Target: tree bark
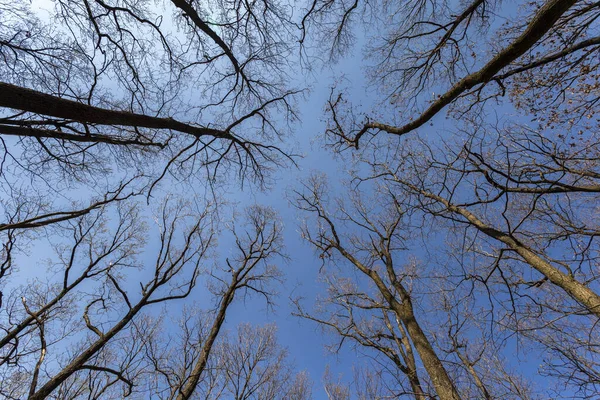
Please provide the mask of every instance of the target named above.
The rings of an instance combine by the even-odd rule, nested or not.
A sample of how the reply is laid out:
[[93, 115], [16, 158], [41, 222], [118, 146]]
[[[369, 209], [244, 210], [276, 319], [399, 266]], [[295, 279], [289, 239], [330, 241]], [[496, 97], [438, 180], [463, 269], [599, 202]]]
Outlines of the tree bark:
[[178, 400], [186, 400], [190, 398], [194, 392], [197, 386], [202, 374], [206, 367], [213, 346], [219, 334], [221, 328], [225, 320], [226, 312], [228, 307], [234, 299], [237, 281], [239, 273], [235, 273], [231, 283], [222, 299], [221, 304], [211, 328], [209, 335], [201, 350], [200, 357], [196, 363], [188, 379], [188, 381], [180, 391], [176, 398]]
[[192, 125], [169, 118], [156, 117], [124, 111], [111, 110], [93, 106], [70, 100], [64, 99], [37, 91], [2, 82], [0, 82], [0, 107], [4, 107], [85, 123], [91, 123], [103, 125], [113, 125], [155, 129], [166, 129], [188, 134], [198, 137], [209, 136], [236, 141], [240, 141], [228, 132], [206, 127]]
[[400, 127], [375, 122], [365, 124], [353, 140], [356, 147], [361, 136], [371, 129], [378, 129], [396, 135], [402, 135], [410, 132], [426, 123], [445, 107], [451, 103], [462, 94], [476, 85], [489, 82], [498, 72], [522, 55], [533, 46], [553, 27], [556, 22], [578, 0], [548, 0], [538, 11], [519, 37], [498, 53], [485, 65], [479, 70], [466, 76], [459, 81], [434, 102], [416, 119]]
[[514, 237], [487, 224], [482, 221], [475, 215], [466, 209], [454, 205], [447, 200], [441, 197], [414, 187], [411, 187], [425, 196], [438, 201], [443, 204], [450, 211], [463, 216], [468, 220], [471, 225], [486, 235], [506, 245], [518, 254], [531, 266], [543, 275], [549, 279], [552, 283], [561, 288], [572, 298], [588, 309], [592, 313], [600, 318], [600, 296], [588, 287], [578, 281], [572, 276], [562, 272], [553, 266], [537, 254], [526, 245]]
[[409, 295], [397, 281], [394, 286], [402, 296], [401, 302], [396, 298], [376, 271], [368, 268], [342, 247], [338, 245], [337, 248], [343, 256], [354, 264], [360, 271], [369, 276], [391, 308], [405, 326], [409, 336], [430, 378], [440, 400], [460, 400], [461, 398], [451, 379], [424, 332], [423, 332], [414, 315], [412, 304]]
[[144, 306], [152, 293], [150, 290], [116, 325], [106, 333], [101, 336], [83, 352], [46, 383], [32, 395], [27, 399], [32, 400], [41, 400], [47, 398], [53, 391], [73, 374], [82, 368], [88, 360], [92, 357], [126, 326]]

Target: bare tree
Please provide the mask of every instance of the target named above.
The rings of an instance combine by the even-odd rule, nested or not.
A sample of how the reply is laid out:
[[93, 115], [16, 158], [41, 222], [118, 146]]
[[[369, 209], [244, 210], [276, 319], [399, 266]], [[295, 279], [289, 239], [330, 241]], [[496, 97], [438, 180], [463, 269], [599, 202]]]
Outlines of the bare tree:
[[[446, 243], [456, 243], [443, 251], [451, 278], [446, 287], [449, 293], [465, 287], [464, 297], [483, 300], [490, 306], [482, 319], [494, 333], [487, 343], [493, 347], [505, 340], [508, 331], [516, 334], [532, 347], [541, 348], [545, 355], [538, 373], [560, 378], [585, 395], [596, 392], [597, 357], [593, 344], [596, 340], [597, 306], [600, 291], [595, 265], [597, 261], [597, 173], [597, 143], [591, 134], [589, 140], [574, 138], [549, 138], [518, 124], [492, 125], [479, 123], [457, 133], [463, 140], [423, 140], [405, 141], [403, 147], [368, 161], [373, 168], [368, 179], [377, 179], [401, 200], [402, 208], [412, 211], [414, 219], [422, 218], [421, 235], [431, 235], [430, 223]], [[449, 337], [448, 347], [460, 357], [459, 341]], [[468, 368], [469, 360], [461, 360]]]
[[[74, 243], [66, 242], [57, 247], [60, 262], [53, 266], [60, 278], [56, 284], [42, 282], [12, 291], [7, 303], [0, 369], [3, 376], [2, 394], [12, 399], [26, 395], [30, 398], [115, 398], [152, 394], [162, 398], [223, 397], [229, 393], [237, 398], [290, 398], [305, 399], [310, 397], [310, 382], [304, 374], [295, 374], [286, 361], [287, 353], [277, 345], [274, 326], [259, 327], [239, 326], [237, 338], [247, 342], [221, 338], [228, 308], [236, 297], [259, 294], [270, 305], [274, 297], [273, 284], [282, 278], [273, 262], [284, 257], [282, 250], [281, 224], [273, 210], [256, 206], [249, 208], [242, 223], [237, 222], [231, 226], [236, 249], [223, 263], [204, 273], [215, 237], [212, 206], [201, 212], [178, 205], [166, 204], [157, 220], [160, 233], [154, 269], [145, 268], [136, 259], [146, 234], [137, 211], [123, 207], [113, 232], [108, 228], [105, 214], [94, 211], [76, 219], [67, 220], [66, 238], [73, 233]], [[151, 317], [150, 310], [160, 304], [187, 297], [200, 279], [205, 279], [215, 298], [215, 308], [204, 313], [189, 307], [180, 320], [180, 329], [162, 334], [163, 320]], [[125, 269], [138, 266], [146, 278], [137, 285], [125, 280], [133, 275]]]
[[[312, 0], [305, 3], [171, 0], [52, 0], [45, 11], [34, 10], [31, 4], [0, 0], [0, 226], [0, 393], [9, 398], [116, 398], [149, 394], [164, 397], [308, 398], [307, 376], [293, 374], [275, 343], [273, 328], [240, 328], [248, 337], [260, 339], [254, 348], [220, 340], [230, 304], [241, 296], [259, 294], [270, 306], [274, 299], [273, 284], [281, 275], [269, 260], [282, 257], [281, 228], [273, 210], [254, 206], [247, 214], [248, 225], [233, 224], [234, 255], [210, 269], [206, 264], [216, 236], [215, 205], [188, 208], [172, 201], [156, 218], [159, 233], [152, 262], [144, 251], [146, 226], [134, 200], [143, 194], [148, 202], [174, 191], [171, 182], [215, 189], [234, 180], [253, 180], [266, 187], [271, 170], [295, 161], [281, 143], [295, 114], [295, 58], [290, 55], [300, 41], [300, 59], [314, 65], [324, 48], [332, 61], [347, 52], [358, 36], [364, 36], [370, 82], [378, 91], [374, 109], [363, 109], [341, 89], [332, 89], [327, 108], [326, 139], [335, 152], [357, 148], [349, 199], [330, 206], [325, 184], [316, 178], [300, 192], [297, 207], [313, 217], [302, 232], [324, 263], [321, 276], [329, 289], [317, 312], [308, 312], [297, 302], [298, 314], [337, 334], [339, 347], [348, 340], [369, 360], [369, 368], [355, 368], [357, 397], [411, 396], [417, 398], [535, 398], [534, 385], [518, 376], [520, 363], [503, 356], [505, 350], [540, 351], [539, 375], [558, 379], [552, 397], [574, 390], [579, 397], [597, 396], [600, 365], [597, 348], [600, 289], [598, 285], [598, 131], [599, 48], [597, 29], [600, 4], [587, 0], [538, 0], [515, 5], [489, 0], [463, 1]], [[188, 310], [181, 317], [177, 339], [161, 333], [155, 305], [186, 298], [204, 278], [214, 297], [211, 311]], [[27, 247], [53, 246], [55, 255], [45, 276]], [[350, 389], [328, 377], [325, 385], [329, 398], [348, 398]], [[426, 127], [437, 123], [446, 111], [450, 118], [442, 135], [428, 139]], [[37, 268], [28, 285], [17, 279]], [[365, 202], [362, 192], [372, 191], [374, 198]]]
[[[196, 284], [201, 265], [213, 243], [210, 207], [197, 215], [186, 214], [180, 203], [176, 208], [165, 206], [160, 217], [160, 244], [151, 278], [139, 283], [139, 289], [135, 290], [125, 282], [126, 269], [143, 266], [135, 260], [144, 241], [144, 226], [136, 210], [126, 207], [120, 212], [112, 233], [102, 215], [85, 216], [67, 230], [72, 232], [74, 243], [58, 243], [58, 263], [54, 266], [59, 278], [57, 283], [29, 285], [20, 297], [21, 307], [17, 306], [17, 292], [12, 292], [15, 301], [10, 300], [3, 342], [3, 370], [6, 386], [10, 387], [14, 379], [26, 379], [26, 384], [20, 387], [21, 392], [6, 396], [19, 397], [27, 393], [29, 398], [45, 398], [56, 390], [62, 391], [71, 378], [86, 371], [93, 371], [125, 385], [131, 390], [132, 384], [127, 376], [129, 368], [136, 365], [134, 352], [119, 352], [119, 358], [106, 345], [123, 340], [122, 333], [145, 307], [171, 300], [185, 298]], [[78, 343], [70, 349], [64, 339]], [[183, 229], [179, 238], [177, 229]], [[121, 367], [115, 368], [112, 363]]]
[[397, 253], [403, 249], [402, 226], [403, 212], [396, 200], [377, 205], [385, 211], [379, 216], [373, 216], [375, 206], [368, 206], [356, 192], [352, 193], [350, 206], [339, 201], [337, 211], [328, 211], [327, 186], [318, 176], [305, 186], [305, 192], [298, 193], [297, 208], [313, 215], [316, 220], [302, 228], [303, 237], [316, 249], [324, 261], [330, 259], [352, 267], [368, 281], [373, 290], [372, 294], [361, 285], [341, 276], [331, 277], [329, 301], [334, 306], [326, 312], [327, 318], [313, 317], [300, 309], [299, 314], [330, 328], [342, 338], [352, 339], [362, 346], [376, 350], [391, 361], [396, 368], [407, 376], [410, 390], [402, 389], [419, 399], [426, 397], [416, 366], [415, 352], [419, 358], [437, 395], [442, 399], [461, 399], [456, 386], [428, 336], [418, 321], [413, 302], [409, 281], [410, 271], [397, 265]]
[[[0, 340], [0, 347], [6, 352], [0, 361], [0, 365], [16, 363], [20, 356], [19, 342], [26, 341], [24, 335], [31, 334], [32, 328], [46, 320], [56, 318], [65, 313], [78, 296], [72, 296], [85, 282], [107, 276], [119, 275], [119, 270], [128, 266], [137, 252], [136, 248], [142, 243], [141, 228], [136, 211], [119, 208], [117, 212], [119, 217], [117, 227], [112, 236], [104, 234], [108, 221], [104, 212], [95, 212], [91, 215], [78, 218], [72, 224], [70, 220], [60, 233], [73, 239], [73, 243], [67, 248], [63, 243], [55, 247], [59, 262], [52, 267], [61, 278], [56, 281], [45, 283], [41, 281], [33, 283], [11, 292], [6, 309], [6, 324], [3, 328], [4, 334]], [[28, 302], [34, 301], [35, 305]]]
[[[51, 1], [46, 12], [33, 10], [31, 5], [0, 1], [3, 22], [0, 31], [0, 191], [7, 196], [0, 202], [5, 219], [0, 225], [3, 242], [0, 269], [0, 283], [10, 294], [0, 298], [3, 334], [1, 341], [2, 394], [11, 397], [105, 398], [135, 395], [146, 376], [162, 375], [157, 359], [146, 354], [157, 331], [150, 313], [159, 304], [188, 297], [202, 275], [215, 240], [214, 205], [193, 209], [176, 201], [163, 208], [156, 220], [160, 235], [154, 262], [138, 249], [145, 243], [143, 218], [131, 206], [136, 195], [164, 197], [159, 183], [171, 177], [213, 188], [234, 179], [252, 179], [264, 186], [272, 169], [294, 160], [279, 146], [295, 113], [291, 102], [299, 92], [288, 84], [292, 64], [288, 57], [295, 41], [290, 6], [279, 1], [202, 3], [175, 0], [158, 3], [150, 1]], [[199, 353], [189, 353], [193, 364], [167, 378], [168, 393], [175, 398], [190, 398], [198, 386], [234, 297], [259, 294], [271, 305], [273, 294], [270, 282], [281, 278], [279, 270], [268, 262], [281, 255], [281, 225], [272, 210], [255, 206], [247, 214], [248, 226], [232, 228], [237, 252], [205, 276], [215, 297], [215, 309]], [[14, 289], [6, 278], [14, 271], [19, 249], [48, 239], [55, 244], [58, 262], [53, 262], [50, 275], [25, 287]], [[84, 192], [94, 198], [86, 202], [71, 202]], [[137, 278], [136, 268], [146, 271]]]
[[[337, 40], [321, 43], [342, 52], [361, 21], [366, 27], [366, 56], [372, 61], [371, 84], [379, 90], [372, 110], [360, 108], [345, 92], [333, 88], [326, 109], [328, 117], [327, 137], [335, 152], [358, 146], [355, 182], [365, 192], [378, 185], [397, 200], [428, 255], [443, 266], [443, 273], [429, 277], [436, 293], [443, 287], [436, 310], [443, 306], [447, 330], [433, 333], [434, 343], [455, 365], [470, 382], [470, 393], [461, 384], [461, 394], [523, 398], [536, 396], [531, 385], [516, 377], [510, 365], [494, 375], [487, 366], [499, 365], [501, 352], [510, 341], [517, 341], [517, 349], [541, 353], [538, 373], [560, 381], [548, 396], [574, 392], [583, 398], [597, 396], [597, 326], [600, 289], [597, 282], [598, 122], [598, 51], [600, 43], [594, 26], [600, 12], [597, 3], [582, 1], [541, 1], [516, 5], [477, 0], [464, 3], [431, 2], [314, 1], [306, 9], [302, 26], [305, 36], [329, 35]], [[445, 126], [436, 136], [427, 131], [429, 126]], [[330, 278], [336, 296], [343, 284]], [[450, 119], [440, 125], [445, 110]], [[369, 31], [364, 20], [378, 31]], [[418, 138], [404, 136], [418, 132]]]
[[186, 310], [178, 324], [178, 330], [162, 336], [157, 336], [146, 342], [146, 352], [152, 366], [148, 370], [148, 374], [142, 381], [152, 395], [161, 398], [176, 398], [182, 395], [184, 388], [189, 388], [188, 382], [194, 382], [195, 386], [189, 393], [189, 398], [217, 399], [222, 398], [249, 399], [295, 399], [299, 400], [311, 398], [311, 390], [312, 384], [304, 372], [295, 373], [288, 359], [287, 351], [281, 348], [276, 339], [276, 329], [274, 325], [254, 326], [247, 324], [240, 324], [232, 336], [225, 328], [211, 345], [210, 353], [198, 378], [193, 374], [195, 366], [204, 356], [211, 337], [211, 330], [215, 322], [215, 311], [201, 311], [195, 307]]
[[291, 368], [287, 363], [287, 353], [278, 346], [276, 338], [276, 328], [273, 324], [260, 327], [254, 327], [248, 324], [238, 326], [236, 335], [232, 337], [226, 337], [218, 350], [217, 355], [221, 363], [218, 367], [223, 377], [225, 387], [223, 392], [224, 397], [233, 398], [237, 400], [252, 399], [290, 399], [301, 400], [311, 398], [311, 384], [304, 373], [294, 374]]
[[[189, 338], [190, 334], [186, 332], [183, 350], [187, 360], [177, 376], [169, 376], [161, 367], [157, 370], [168, 381], [167, 386], [170, 390], [170, 398], [189, 399], [197, 389], [209, 362], [214, 347], [225, 322], [227, 310], [237, 296], [244, 296], [251, 293], [261, 295], [269, 304], [272, 300], [271, 288], [274, 282], [281, 278], [281, 272], [270, 262], [277, 257], [283, 257], [282, 248], [281, 224], [273, 210], [266, 208], [255, 206], [247, 209], [245, 229], [240, 231], [240, 227], [234, 225], [233, 230], [237, 252], [225, 261], [225, 265], [211, 274], [214, 281], [211, 285], [211, 289], [216, 299], [216, 310], [210, 314], [211, 323], [205, 315], [205, 321], [199, 321], [196, 340]], [[159, 360], [153, 362], [159, 366]]]
[[339, 375], [337, 381], [332, 375], [329, 366], [327, 366], [323, 376], [323, 386], [328, 400], [346, 400], [350, 398], [350, 390], [348, 386], [341, 382]]
[[[595, 115], [594, 109], [597, 99], [592, 93], [598, 86], [597, 63], [595, 57], [600, 41], [591, 26], [598, 15], [598, 6], [594, 2], [553, 0], [521, 4], [516, 18], [508, 5], [493, 1], [477, 0], [459, 3], [411, 1], [402, 4], [386, 1], [363, 1], [328, 0], [313, 2], [306, 10], [302, 26], [307, 37], [325, 35], [336, 39], [316, 44], [333, 47], [332, 51], [344, 51], [348, 44], [347, 38], [355, 33], [361, 20], [365, 28], [376, 27], [368, 36], [366, 54], [372, 62], [370, 73], [373, 82], [383, 96], [372, 111], [363, 111], [353, 108], [353, 99], [347, 99], [343, 92], [333, 91], [327, 106], [330, 117], [328, 131], [333, 145], [338, 149], [357, 147], [363, 136], [373, 137], [380, 133], [401, 136], [424, 127], [446, 108], [458, 119], [468, 112], [479, 113], [493, 99], [497, 102], [515, 106], [537, 116], [543, 125], [574, 124]], [[503, 24], [497, 23], [498, 17], [509, 21]], [[509, 94], [508, 102], [502, 99]]]
[[[134, 192], [149, 195], [168, 174], [184, 179], [196, 177], [207, 186], [221, 185], [233, 178], [252, 179], [263, 185], [272, 169], [293, 159], [280, 146], [287, 127], [285, 120], [296, 118], [291, 99], [299, 92], [287, 86], [287, 73], [292, 66], [287, 61], [293, 35], [288, 9], [277, 2], [214, 2], [210, 6], [188, 1], [168, 1], [158, 4], [148, 1], [89, 1], [77, 2], [57, 0], [49, 4], [47, 14], [33, 11], [29, 3], [0, 2], [4, 22], [0, 34], [0, 70], [4, 79], [0, 84], [0, 145], [2, 178], [0, 189], [12, 196], [17, 192], [48, 197], [67, 196], [66, 190], [107, 187], [106, 193], [97, 193], [105, 201], [123, 185], [114, 182], [128, 182]], [[70, 210], [70, 205], [47, 203], [45, 212], [54, 220], [57, 215], [78, 214], [82, 210]], [[28, 177], [32, 190], [23, 190], [17, 177]]]

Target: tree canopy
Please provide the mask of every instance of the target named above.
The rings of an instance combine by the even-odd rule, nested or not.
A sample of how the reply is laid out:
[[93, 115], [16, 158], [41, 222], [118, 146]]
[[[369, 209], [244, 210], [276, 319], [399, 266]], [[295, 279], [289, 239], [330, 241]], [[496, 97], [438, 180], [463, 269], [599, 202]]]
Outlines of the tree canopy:
[[[594, 398], [599, 396], [600, 237], [600, 120], [596, 112], [600, 101], [600, 4], [585, 0], [551, 0], [508, 3], [496, 1], [284, 0], [35, 0], [28, 2], [0, 1], [0, 356], [0, 396], [10, 399], [147, 398], [184, 399], [476, 399]], [[307, 333], [312, 347], [323, 346], [348, 365], [327, 354], [304, 357]]]

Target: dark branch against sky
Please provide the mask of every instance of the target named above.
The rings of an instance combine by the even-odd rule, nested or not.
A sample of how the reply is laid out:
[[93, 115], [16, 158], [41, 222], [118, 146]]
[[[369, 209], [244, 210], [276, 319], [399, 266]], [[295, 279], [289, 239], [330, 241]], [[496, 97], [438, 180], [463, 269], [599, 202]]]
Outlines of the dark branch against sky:
[[311, 0], [307, 2], [60, 0], [16, 4], [0, 0], [0, 317], [0, 397], [117, 398], [121, 397], [319, 399], [426, 398], [592, 398], [599, 393], [598, 317], [600, 313], [599, 254], [600, 123], [596, 111], [600, 101], [599, 30], [600, 5], [594, 2], [553, 0], [507, 4], [495, 1], [447, 2], [347, 0]]

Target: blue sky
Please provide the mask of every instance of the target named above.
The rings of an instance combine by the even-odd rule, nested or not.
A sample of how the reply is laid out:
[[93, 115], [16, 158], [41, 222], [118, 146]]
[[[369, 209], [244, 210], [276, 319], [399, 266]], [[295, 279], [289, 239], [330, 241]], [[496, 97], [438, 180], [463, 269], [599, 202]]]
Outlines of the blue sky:
[[[297, 100], [300, 120], [292, 125], [292, 130], [281, 145], [303, 156], [295, 160], [298, 165], [280, 169], [274, 173], [271, 188], [263, 192], [248, 182], [242, 189], [237, 183], [224, 189], [222, 196], [229, 203], [228, 210], [235, 206], [239, 211], [246, 206], [257, 204], [271, 206], [277, 210], [284, 224], [284, 240], [289, 260], [279, 262], [279, 266], [285, 275], [285, 283], [279, 287], [275, 310], [267, 310], [262, 299], [254, 297], [244, 302], [239, 299], [229, 308], [225, 328], [232, 330], [240, 323], [249, 322], [253, 324], [274, 323], [278, 326], [279, 343], [289, 350], [290, 359], [294, 361], [297, 370], [307, 370], [314, 384], [313, 393], [316, 400], [325, 398], [321, 380], [327, 364], [331, 366], [332, 375], [343, 374], [343, 379], [348, 383], [352, 378], [352, 364], [364, 362], [363, 358], [347, 344], [337, 356], [326, 353], [324, 345], [338, 339], [325, 335], [317, 325], [292, 316], [293, 309], [289, 297], [303, 297], [305, 307], [310, 310], [318, 296], [323, 293], [323, 284], [319, 282], [320, 259], [315, 255], [311, 247], [300, 238], [298, 227], [303, 216], [289, 204], [290, 192], [299, 187], [300, 183], [314, 172], [325, 173], [336, 193], [343, 194], [352, 151], [336, 156], [331, 151], [324, 148], [325, 115], [324, 110], [332, 85], [338, 84], [344, 88], [348, 99], [367, 108], [381, 100], [376, 89], [368, 88], [365, 78], [366, 63], [362, 49], [364, 42], [361, 29], [356, 29], [357, 41], [352, 49], [336, 63], [310, 72], [304, 71], [299, 76], [298, 86], [309, 85], [309, 90], [304, 97]], [[538, 362], [536, 354], [517, 352], [518, 346], [509, 340], [505, 357], [518, 359], [522, 375], [534, 375]], [[446, 131], [454, 127], [455, 121], [446, 119], [443, 111], [418, 131], [420, 136], [427, 137], [444, 136]], [[27, 266], [41, 264], [49, 251], [47, 247], [35, 247], [29, 259], [25, 261], [17, 283], [22, 283], [37, 276], [36, 270]], [[177, 305], [194, 303], [206, 308], [212, 305], [212, 298], [200, 284], [189, 298]], [[175, 190], [182, 194], [191, 192], [202, 197], [205, 187], [184, 182], [170, 186], [168, 190]], [[390, 114], [382, 116], [388, 121], [402, 121], [415, 110], [406, 112], [389, 107], [381, 109]], [[499, 114], [508, 119], [515, 117], [515, 111], [505, 103], [497, 106], [490, 112]], [[226, 234], [219, 242], [219, 259], [224, 259], [233, 244]], [[513, 15], [517, 8], [512, 4], [502, 4], [502, 15]], [[442, 247], [443, 234], [432, 238], [438, 247]], [[44, 7], [48, 2], [44, 0], [34, 0], [34, 7]], [[74, 195], [85, 202], [87, 198], [87, 192]], [[487, 56], [476, 59], [478, 63], [486, 62]], [[416, 254], [426, 254], [418, 249], [411, 250]], [[132, 288], [137, 287], [137, 280], [132, 279]], [[493, 22], [499, 25], [504, 19], [499, 18]], [[434, 86], [431, 95], [439, 91]], [[152, 241], [148, 247], [152, 251]], [[428, 93], [420, 100], [425, 100]], [[153, 256], [149, 250], [148, 257]]]
[[[277, 307], [273, 310], [267, 310], [261, 298], [251, 298], [244, 302], [239, 299], [229, 308], [225, 328], [232, 330], [240, 323], [249, 322], [253, 324], [277, 323], [279, 342], [289, 350], [289, 355], [298, 370], [307, 370], [314, 384], [313, 393], [316, 400], [325, 398], [321, 379], [328, 364], [334, 377], [341, 373], [345, 382], [352, 381], [352, 365], [365, 360], [347, 343], [336, 356], [325, 351], [325, 344], [337, 342], [338, 338], [323, 334], [318, 325], [290, 315], [293, 310], [289, 297], [301, 297], [306, 308], [310, 310], [318, 296], [323, 293], [324, 286], [319, 281], [319, 270], [321, 263], [311, 247], [300, 238], [298, 227], [303, 216], [289, 204], [290, 191], [298, 188], [300, 182], [315, 172], [326, 173], [335, 192], [343, 193], [352, 149], [339, 157], [324, 148], [325, 115], [324, 110], [332, 86], [337, 85], [345, 90], [346, 96], [355, 104], [366, 108], [378, 101], [377, 90], [367, 87], [365, 79], [365, 64], [362, 47], [364, 43], [362, 28], [357, 28], [355, 46], [336, 62], [310, 72], [306, 71], [299, 75], [298, 86], [303, 87], [308, 81], [309, 89], [304, 98], [298, 97], [300, 120], [292, 125], [293, 129], [283, 143], [284, 148], [291, 148], [303, 157], [296, 159], [297, 167], [292, 166], [276, 171], [271, 189], [263, 192], [251, 184], [245, 184], [243, 189], [234, 184], [225, 189], [223, 197], [240, 211], [243, 207], [255, 204], [272, 206], [279, 212], [284, 224], [284, 240], [289, 260], [281, 263], [280, 267], [285, 275], [285, 284], [278, 289], [279, 295], [275, 300]], [[200, 284], [189, 298], [177, 305], [196, 304], [201, 307], [211, 307], [212, 297]], [[203, 186], [190, 186], [189, 181], [170, 186], [184, 193], [194, 192], [202, 197]], [[219, 258], [223, 259], [233, 245], [221, 237], [219, 244]], [[48, 249], [38, 249], [31, 255], [30, 264], [38, 264], [40, 259], [47, 257]], [[23, 268], [20, 282], [36, 277], [35, 269]], [[50, 2], [43, 0], [37, 0], [32, 3], [34, 8], [44, 9]], [[131, 274], [131, 289], [137, 288], [138, 274]], [[435, 125], [432, 131], [445, 122], [442, 115], [434, 119]], [[85, 202], [88, 193], [81, 193], [81, 200]], [[159, 306], [151, 311], [158, 313], [163, 309]], [[421, 134], [428, 134], [428, 129], [421, 129]], [[153, 254], [150, 250], [148, 260], [152, 261]], [[151, 240], [147, 249], [154, 248]], [[150, 214], [152, 206], [145, 211]]]
[[242, 206], [257, 204], [272, 206], [279, 212], [284, 224], [284, 240], [290, 260], [280, 265], [285, 274], [286, 283], [279, 291], [275, 312], [265, 311], [265, 302], [258, 298], [244, 303], [239, 301], [232, 305], [228, 312], [227, 325], [230, 329], [242, 322], [250, 322], [255, 324], [275, 322], [278, 327], [279, 342], [289, 350], [290, 359], [294, 361], [298, 370], [307, 370], [314, 384], [313, 393], [315, 399], [326, 399], [321, 380], [328, 364], [333, 375], [341, 374], [346, 383], [352, 379], [352, 365], [362, 359], [347, 345], [337, 356], [325, 350], [325, 345], [337, 341], [336, 337], [324, 334], [318, 325], [291, 315], [294, 310], [289, 297], [302, 297], [304, 305], [310, 310], [319, 294], [323, 294], [324, 285], [319, 281], [320, 260], [309, 245], [301, 239], [298, 228], [304, 217], [288, 202], [294, 198], [289, 192], [299, 188], [301, 182], [314, 172], [324, 173], [329, 177], [332, 187], [342, 188], [347, 176], [348, 163], [324, 148], [325, 114], [324, 110], [332, 86], [342, 78], [353, 83], [351, 93], [366, 100], [370, 100], [364, 80], [359, 48], [337, 63], [314, 73], [309, 92], [305, 100], [299, 100], [300, 121], [293, 126], [294, 130], [289, 139], [290, 143], [298, 145], [293, 150], [303, 156], [297, 160], [298, 165], [277, 171], [274, 176], [276, 182], [270, 191], [262, 192], [249, 185], [245, 191], [230, 190], [231, 197], [226, 197]]

